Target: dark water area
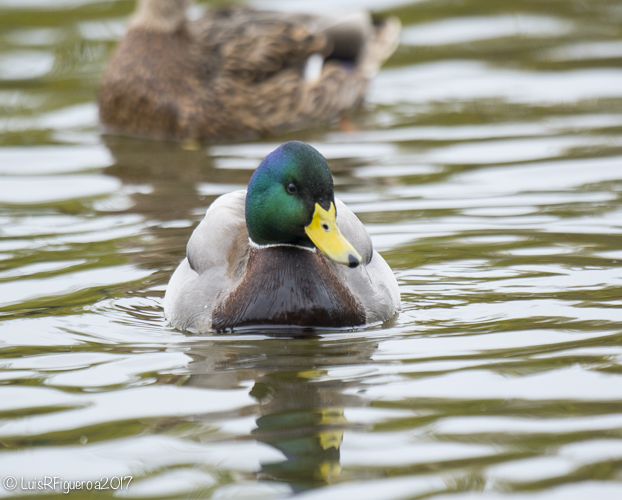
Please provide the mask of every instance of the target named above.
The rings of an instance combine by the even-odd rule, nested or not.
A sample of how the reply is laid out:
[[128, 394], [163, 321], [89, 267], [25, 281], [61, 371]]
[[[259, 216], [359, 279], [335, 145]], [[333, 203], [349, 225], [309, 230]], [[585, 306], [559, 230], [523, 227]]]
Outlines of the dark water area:
[[[325, 12], [363, 7], [398, 16], [403, 24], [401, 45], [371, 86], [365, 106], [351, 117], [357, 130], [344, 132], [335, 124], [249, 143], [208, 146], [152, 142], [103, 134], [97, 123], [97, 89], [106, 61], [123, 33], [134, 3], [126, 0], [0, 0], [0, 482], [11, 476], [25, 483], [50, 476], [73, 482], [108, 479], [108, 490], [47, 491], [0, 486], [0, 497], [93, 498], [333, 499], [622, 499], [622, 4], [615, 0], [313, 1], [256, 0], [250, 6]], [[174, 330], [163, 321], [163, 294], [192, 231], [216, 196], [245, 187], [256, 165], [279, 144], [292, 139], [308, 141], [328, 158], [338, 195], [365, 223], [375, 245], [398, 276], [403, 310], [395, 322], [349, 331], [318, 331], [302, 336], [280, 329], [230, 335], [193, 335]], [[197, 16], [209, 3], [191, 8]]]

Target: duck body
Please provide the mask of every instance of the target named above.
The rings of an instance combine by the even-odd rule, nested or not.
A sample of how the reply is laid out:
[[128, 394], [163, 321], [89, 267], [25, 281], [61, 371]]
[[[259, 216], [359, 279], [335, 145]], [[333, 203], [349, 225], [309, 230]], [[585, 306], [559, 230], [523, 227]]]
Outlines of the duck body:
[[[270, 195], [255, 192], [262, 186], [251, 179], [248, 191], [238, 191], [221, 196], [209, 208], [204, 219], [194, 231], [187, 245], [187, 255], [172, 276], [165, 297], [165, 314], [170, 323], [178, 329], [199, 332], [234, 330], [238, 328], [265, 325], [281, 325], [311, 327], [352, 327], [387, 320], [399, 311], [399, 292], [393, 272], [381, 256], [374, 250], [369, 235], [361, 222], [342, 202], [330, 195], [324, 200], [309, 192], [296, 181], [299, 190], [290, 198], [307, 198], [302, 204], [320, 199], [320, 203], [312, 206], [313, 213], [302, 218], [312, 227], [321, 203], [331, 212], [330, 205], [334, 206], [336, 230], [346, 244], [344, 253], [321, 240], [323, 234], [333, 234], [333, 228], [326, 230], [320, 227], [320, 237], [312, 236], [324, 250], [289, 228], [285, 231], [293, 242], [256, 243], [258, 227], [252, 220], [255, 201], [270, 201]], [[277, 203], [286, 223], [296, 215], [282, 203]], [[311, 148], [303, 143], [291, 142], [279, 147]], [[275, 159], [269, 155], [258, 171]], [[282, 190], [280, 182], [265, 182]], [[266, 207], [260, 206], [259, 214], [266, 214]], [[291, 182], [285, 177], [285, 187]]]
[[104, 76], [99, 95], [100, 121], [109, 131], [159, 139], [190, 139], [223, 142], [279, 133], [334, 119], [358, 106], [362, 100], [369, 81], [397, 46], [400, 28], [398, 20], [391, 18], [375, 26], [366, 12], [334, 17], [259, 11], [243, 8], [231, 8], [212, 11], [195, 21], [189, 21], [185, 15], [186, 0], [139, 0], [139, 7], [124, 38], [113, 55]]

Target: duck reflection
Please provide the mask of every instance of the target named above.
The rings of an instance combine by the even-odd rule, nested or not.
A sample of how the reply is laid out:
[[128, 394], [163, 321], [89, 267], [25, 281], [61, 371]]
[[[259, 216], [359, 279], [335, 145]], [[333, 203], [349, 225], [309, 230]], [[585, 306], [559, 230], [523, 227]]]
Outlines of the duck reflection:
[[[249, 394], [258, 402], [257, 409], [256, 427], [251, 434], [252, 438], [276, 448], [286, 457], [280, 462], [262, 463], [257, 479], [286, 482], [297, 492], [319, 487], [335, 481], [341, 475], [340, 448], [345, 430], [349, 425], [344, 415], [344, 408], [362, 406], [365, 401], [355, 395], [343, 394], [349, 383], [332, 377], [329, 370], [334, 366], [369, 364], [378, 344], [373, 341], [332, 340], [299, 336], [295, 339], [257, 339], [221, 341], [208, 341], [191, 347], [188, 353], [193, 359], [189, 366], [191, 374], [185, 384], [196, 387], [226, 389], [234, 389], [250, 379], [255, 382]], [[284, 332], [275, 332], [280, 336]]]

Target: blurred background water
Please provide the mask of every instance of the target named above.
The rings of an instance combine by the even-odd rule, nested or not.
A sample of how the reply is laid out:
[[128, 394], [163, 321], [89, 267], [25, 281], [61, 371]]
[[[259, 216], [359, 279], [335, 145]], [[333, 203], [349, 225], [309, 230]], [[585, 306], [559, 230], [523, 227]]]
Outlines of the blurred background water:
[[[371, 86], [366, 106], [351, 118], [358, 130], [346, 132], [333, 125], [251, 143], [188, 149], [178, 145], [102, 135], [97, 125], [97, 82], [135, 4], [129, 0], [0, 0], [0, 475], [35, 480], [49, 475], [75, 481], [132, 476], [130, 488], [70, 493], [73, 498], [288, 498], [297, 492], [302, 499], [549, 499], [622, 498], [622, 4], [617, 0], [301, 0], [255, 0], [250, 6], [323, 12], [364, 7], [399, 16], [404, 26], [401, 46]], [[244, 186], [264, 155], [289, 138], [312, 142], [329, 160], [339, 195], [367, 225], [374, 243], [398, 275], [403, 311], [393, 324], [297, 339], [275, 337], [270, 331], [253, 335], [199, 336], [173, 331], [163, 320], [162, 297], [170, 275], [184, 255], [187, 239], [211, 202], [219, 195]], [[43, 494], [39, 491], [0, 488], [0, 497]], [[210, 2], [192, 7], [197, 16]]]

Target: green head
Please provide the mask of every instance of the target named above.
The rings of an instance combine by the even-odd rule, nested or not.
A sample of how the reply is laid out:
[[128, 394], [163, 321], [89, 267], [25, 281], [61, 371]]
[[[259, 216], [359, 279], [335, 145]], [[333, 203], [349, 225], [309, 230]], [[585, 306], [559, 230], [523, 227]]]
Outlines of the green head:
[[284, 144], [265, 157], [250, 179], [246, 197], [246, 224], [251, 240], [259, 245], [276, 244], [292, 244], [312, 248], [316, 246], [331, 259], [354, 267], [361, 261], [361, 257], [340, 233], [335, 221], [336, 215], [334, 200], [333, 180], [326, 160], [320, 153], [308, 144], [296, 140]]

